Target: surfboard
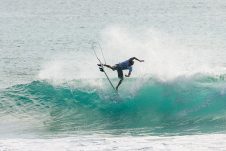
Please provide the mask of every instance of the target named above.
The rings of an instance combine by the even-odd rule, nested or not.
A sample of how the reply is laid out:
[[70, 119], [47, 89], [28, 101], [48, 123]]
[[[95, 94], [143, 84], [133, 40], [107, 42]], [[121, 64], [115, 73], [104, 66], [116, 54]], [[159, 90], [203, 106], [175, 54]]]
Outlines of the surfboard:
[[[95, 43], [93, 43], [92, 46], [95, 56], [99, 62], [100, 66], [99, 67], [100, 71], [104, 73], [109, 83], [115, 92], [117, 93], [117, 91], [113, 84], [112, 83], [112, 82], [109, 77], [107, 73], [105, 71], [103, 63], [100, 58], [101, 57], [98, 57], [97, 53], [94, 46]], [[101, 47], [99, 43], [98, 42], [95, 44], [98, 44], [100, 48], [101, 53], [105, 63], [106, 65], [106, 61]]]

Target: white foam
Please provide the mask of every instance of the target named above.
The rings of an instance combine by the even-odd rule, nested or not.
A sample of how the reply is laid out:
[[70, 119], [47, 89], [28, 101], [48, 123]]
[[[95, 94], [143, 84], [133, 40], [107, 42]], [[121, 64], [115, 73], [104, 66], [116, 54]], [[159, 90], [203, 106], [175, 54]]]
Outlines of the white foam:
[[0, 150], [10, 150], [15, 151], [13, 150], [32, 151], [61, 151], [90, 150], [94, 151], [107, 150], [119, 150], [123, 151], [132, 150], [146, 150], [150, 151], [155, 150], [182, 151], [180, 150], [187, 151], [195, 150], [204, 151], [221, 150], [225, 150], [226, 146], [225, 140], [226, 136], [225, 134], [213, 134], [199, 135], [177, 136], [162, 137], [156, 136], [117, 136], [117, 137], [109, 135], [92, 135], [82, 135], [70, 137], [60, 138], [38, 139], [0, 139]]

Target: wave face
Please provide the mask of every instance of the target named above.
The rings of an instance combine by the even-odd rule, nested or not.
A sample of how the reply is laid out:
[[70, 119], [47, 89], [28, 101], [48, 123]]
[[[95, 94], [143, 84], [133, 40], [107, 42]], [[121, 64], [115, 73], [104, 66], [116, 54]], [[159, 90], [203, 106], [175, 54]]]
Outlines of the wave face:
[[[147, 79], [139, 88], [131, 89], [131, 87], [141, 79], [133, 79], [129, 81], [125, 81], [122, 86], [118, 97], [113, 93], [110, 88], [102, 89], [90, 87], [73, 87], [66, 84], [56, 86], [44, 81], [33, 81], [33, 83], [16, 85], [0, 91], [0, 120], [3, 121], [0, 130], [2, 134], [10, 132], [25, 133], [73, 133], [85, 131], [104, 131], [118, 133], [149, 134], [176, 134], [221, 132], [225, 132], [226, 118], [226, 90], [224, 77], [219, 77], [197, 76], [192, 78], [182, 78], [169, 82], [161, 82], [155, 79]], [[73, 81], [74, 85], [81, 85], [82, 81]]]

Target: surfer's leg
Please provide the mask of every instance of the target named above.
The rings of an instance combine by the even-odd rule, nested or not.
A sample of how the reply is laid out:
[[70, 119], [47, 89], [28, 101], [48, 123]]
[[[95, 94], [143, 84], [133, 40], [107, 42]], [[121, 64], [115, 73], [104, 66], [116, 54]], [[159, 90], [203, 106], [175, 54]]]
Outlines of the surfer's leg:
[[116, 85], [116, 90], [118, 90], [118, 88], [122, 82], [123, 80], [123, 71], [119, 68], [117, 69], [118, 75], [118, 77], [120, 80], [117, 86]]
[[114, 70], [114, 66], [112, 66], [105, 64], [97, 64], [98, 66], [102, 66], [102, 65], [111, 69]]
[[109, 65], [105, 64], [104, 65], [104, 66], [109, 68], [113, 70], [113, 67]]
[[119, 87], [123, 80], [124, 79], [121, 79], [116, 87], [117, 92], [118, 91], [118, 87]]

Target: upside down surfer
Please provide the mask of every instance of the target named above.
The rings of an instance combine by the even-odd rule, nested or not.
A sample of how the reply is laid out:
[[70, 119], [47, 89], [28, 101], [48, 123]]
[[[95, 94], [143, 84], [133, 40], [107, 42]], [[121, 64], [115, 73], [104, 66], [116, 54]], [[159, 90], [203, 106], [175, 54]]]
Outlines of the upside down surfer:
[[[129, 70], [129, 71], [127, 75], [124, 76], [129, 77], [130, 77], [132, 71], [132, 67], [134, 63], [134, 60], [136, 60], [140, 62], [144, 62], [144, 60], [141, 60], [135, 57], [133, 57], [123, 62], [117, 64], [113, 66], [112, 66], [105, 64], [103, 66], [107, 67], [113, 70], [113, 71], [117, 70], [118, 74], [118, 77], [120, 80], [117, 86], [116, 85], [116, 90], [118, 90], [118, 88], [122, 82], [124, 78], [123, 77], [123, 70]], [[98, 66], [101, 66], [99, 63]]]

